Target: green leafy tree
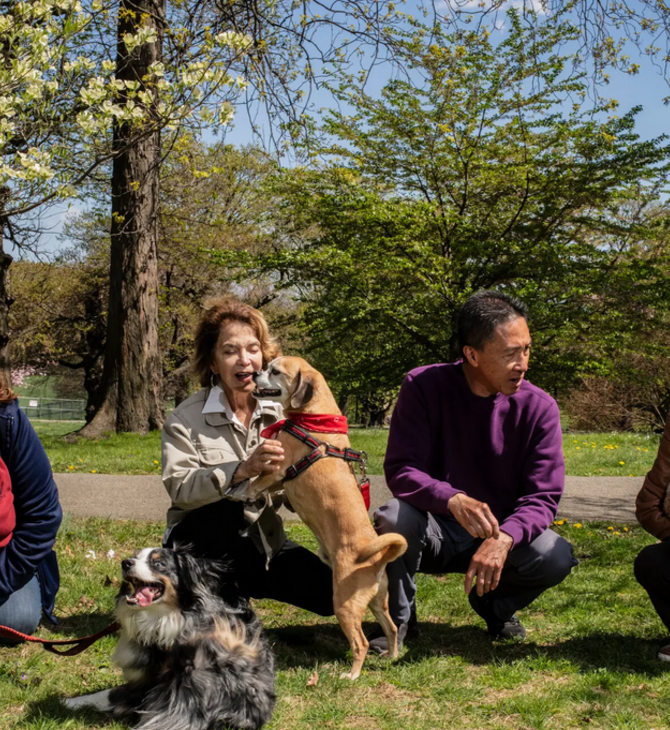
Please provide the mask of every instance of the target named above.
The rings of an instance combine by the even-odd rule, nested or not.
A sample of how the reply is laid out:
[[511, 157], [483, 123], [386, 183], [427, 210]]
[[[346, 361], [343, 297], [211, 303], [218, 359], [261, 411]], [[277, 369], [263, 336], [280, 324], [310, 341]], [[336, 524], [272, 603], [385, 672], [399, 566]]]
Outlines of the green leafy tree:
[[[595, 112], [580, 107], [586, 92], [585, 79], [570, 75], [570, 60], [554, 49], [578, 35], [570, 24], [527, 26], [516, 11], [508, 12], [509, 33], [496, 45], [487, 29], [460, 30], [444, 36], [439, 28], [418, 28], [405, 47], [413, 65], [408, 79], [390, 81], [377, 98], [367, 93], [354, 78], [347, 78], [337, 93], [352, 113], [332, 112], [323, 127], [329, 141], [322, 150], [329, 160], [317, 170], [293, 169], [278, 178], [275, 192], [283, 200], [277, 211], [278, 253], [248, 262], [252, 270], [276, 272], [279, 287], [292, 291], [304, 305], [302, 324], [307, 346], [328, 377], [345, 390], [393, 391], [410, 367], [456, 357], [455, 316], [463, 301], [476, 290], [496, 288], [521, 296], [530, 305], [535, 347], [531, 379], [555, 392], [573, 382], [576, 372], [598, 367], [608, 352], [608, 338], [597, 339], [613, 298], [608, 289], [615, 278], [619, 295], [634, 298], [642, 312], [658, 298], [667, 303], [667, 285], [649, 286], [665, 273], [651, 260], [630, 259], [627, 251], [649, 236], [644, 210], [658, 199], [667, 171], [668, 149], [663, 139], [640, 141], [633, 129], [637, 108], [617, 117], [614, 106], [604, 102]], [[624, 217], [620, 211], [635, 203], [638, 215]]]

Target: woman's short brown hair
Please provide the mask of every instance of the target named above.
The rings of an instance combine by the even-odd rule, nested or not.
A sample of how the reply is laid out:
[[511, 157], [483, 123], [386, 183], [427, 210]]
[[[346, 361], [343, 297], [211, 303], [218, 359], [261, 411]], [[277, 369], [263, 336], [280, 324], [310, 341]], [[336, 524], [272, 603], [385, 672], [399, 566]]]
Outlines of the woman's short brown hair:
[[281, 354], [280, 348], [270, 334], [267, 322], [263, 314], [255, 308], [231, 297], [220, 297], [208, 301], [205, 306], [205, 310], [197, 326], [194, 340], [195, 350], [193, 369], [201, 386], [206, 387], [210, 384], [213, 355], [222, 326], [227, 322], [236, 321], [250, 326], [260, 342], [264, 366], [273, 359]]

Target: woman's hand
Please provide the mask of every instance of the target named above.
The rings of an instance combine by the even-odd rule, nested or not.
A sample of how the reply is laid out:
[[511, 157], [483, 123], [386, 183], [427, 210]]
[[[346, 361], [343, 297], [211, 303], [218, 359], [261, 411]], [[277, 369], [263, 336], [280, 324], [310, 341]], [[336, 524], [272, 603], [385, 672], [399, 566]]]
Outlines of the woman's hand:
[[277, 440], [267, 439], [260, 445], [256, 449], [245, 461], [241, 462], [235, 473], [235, 482], [239, 482], [256, 477], [262, 474], [270, 474], [279, 471], [284, 460], [284, 451], [281, 443]]

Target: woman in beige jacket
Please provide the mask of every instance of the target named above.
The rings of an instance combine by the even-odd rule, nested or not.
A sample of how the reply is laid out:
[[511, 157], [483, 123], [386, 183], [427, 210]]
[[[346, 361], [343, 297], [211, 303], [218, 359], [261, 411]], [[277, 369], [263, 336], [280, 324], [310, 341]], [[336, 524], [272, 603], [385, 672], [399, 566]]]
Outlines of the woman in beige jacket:
[[197, 555], [226, 560], [234, 571], [240, 591], [245, 597], [271, 598], [298, 606], [322, 615], [332, 615], [332, 572], [315, 554], [286, 538], [282, 521], [269, 498], [252, 504], [235, 501], [226, 495], [231, 488], [248, 479], [279, 469], [284, 457], [280, 442], [261, 439], [261, 431], [281, 418], [281, 406], [253, 398], [254, 384], [252, 375], [280, 353], [270, 336], [266, 320], [258, 310], [233, 299], [225, 298], [214, 301], [204, 313], [196, 331], [194, 367], [203, 388], [180, 404], [165, 423], [162, 441], [162, 478], [172, 502], [167, 517], [166, 546], [191, 543]]
[[[670, 496], [668, 492], [670, 481], [670, 416], [669, 414], [655, 462], [651, 470], [647, 475], [636, 501], [636, 516], [642, 527], [654, 536], [660, 541], [644, 548], [637, 557], [634, 564], [635, 576], [638, 581], [646, 590], [656, 610], [666, 627], [670, 630]], [[670, 661], [670, 642], [659, 650], [657, 657], [663, 661]]]

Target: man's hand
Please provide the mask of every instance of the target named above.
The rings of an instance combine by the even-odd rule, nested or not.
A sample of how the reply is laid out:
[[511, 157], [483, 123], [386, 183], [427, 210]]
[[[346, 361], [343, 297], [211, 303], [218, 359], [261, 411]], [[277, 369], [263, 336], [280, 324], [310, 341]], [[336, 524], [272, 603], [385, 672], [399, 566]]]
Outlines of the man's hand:
[[477, 595], [482, 596], [486, 593], [493, 590], [498, 586], [502, 570], [513, 543], [513, 537], [500, 530], [498, 538], [489, 538], [484, 541], [473, 556], [466, 574], [464, 587], [466, 594], [470, 594], [475, 576], [477, 577], [476, 584]]
[[268, 439], [258, 446], [250, 456], [240, 464], [235, 474], [235, 479], [236, 483], [261, 475], [271, 474], [279, 471], [284, 460], [284, 451], [280, 441]]
[[499, 538], [499, 526], [497, 520], [486, 503], [481, 502], [462, 493], [458, 493], [449, 499], [448, 508], [454, 517], [473, 537], [486, 538]]

